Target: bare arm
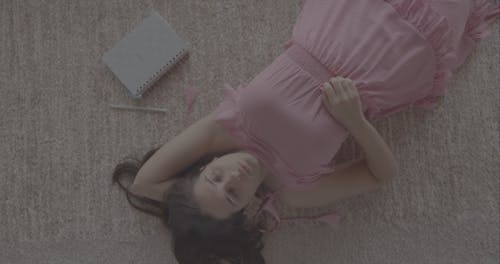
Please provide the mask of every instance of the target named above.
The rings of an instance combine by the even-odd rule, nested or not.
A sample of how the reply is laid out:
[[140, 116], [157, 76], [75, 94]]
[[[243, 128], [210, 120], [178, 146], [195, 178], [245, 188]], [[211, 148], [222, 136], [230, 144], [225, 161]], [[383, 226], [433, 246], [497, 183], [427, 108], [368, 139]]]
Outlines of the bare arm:
[[366, 161], [370, 170], [379, 181], [384, 182], [398, 174], [398, 167], [397, 162], [393, 154], [383, 139], [372, 125], [366, 119], [362, 111], [361, 102], [359, 96], [358, 89], [350, 79], [336, 76], [325, 82], [322, 88], [322, 100], [324, 105], [330, 114], [348, 130], [362, 147], [367, 156]]
[[311, 188], [307, 190], [285, 190], [282, 195], [282, 198], [285, 203], [292, 207], [305, 208], [326, 206], [336, 201], [365, 193], [374, 191], [384, 186], [371, 172], [366, 163], [366, 159], [359, 159], [337, 165], [337, 170], [331, 174], [321, 177], [317, 183]]
[[215, 125], [213, 121], [214, 112], [197, 121], [188, 127], [179, 134], [169, 141], [156, 151], [140, 169], [135, 178], [133, 184], [136, 185], [150, 185], [162, 183], [170, 178], [188, 166], [192, 164], [208, 153], [213, 140]]
[[370, 170], [377, 179], [382, 182], [386, 182], [397, 175], [399, 170], [397, 162], [392, 152], [381, 136], [373, 126], [365, 118], [361, 118], [360, 121], [348, 128], [351, 134], [362, 147], [366, 155], [366, 162]]
[[155, 152], [141, 168], [135, 178], [134, 183], [128, 188], [132, 193], [162, 202], [163, 196], [176, 181], [172, 176], [191, 165], [205, 155], [211, 154], [216, 155], [221, 155], [227, 152], [238, 150], [238, 146], [221, 126], [215, 122], [216, 112], [215, 109], [212, 113], [194, 123]]
[[128, 187], [129, 191], [134, 194], [158, 201], [163, 202], [163, 197], [165, 193], [166, 192], [170, 189], [172, 185], [176, 183], [177, 179], [169, 179], [171, 180], [166, 180], [160, 183], [154, 184], [133, 184]]
[[328, 205], [338, 200], [369, 192], [376, 190], [382, 187], [384, 183], [397, 175], [398, 171], [397, 164], [392, 153], [376, 130], [366, 121], [364, 121], [356, 126], [353, 125], [349, 130], [363, 147], [366, 153], [366, 158], [339, 164], [336, 171], [329, 175], [322, 177], [316, 185], [307, 191], [288, 190], [283, 193], [283, 199], [289, 206], [296, 207], [319, 207]]

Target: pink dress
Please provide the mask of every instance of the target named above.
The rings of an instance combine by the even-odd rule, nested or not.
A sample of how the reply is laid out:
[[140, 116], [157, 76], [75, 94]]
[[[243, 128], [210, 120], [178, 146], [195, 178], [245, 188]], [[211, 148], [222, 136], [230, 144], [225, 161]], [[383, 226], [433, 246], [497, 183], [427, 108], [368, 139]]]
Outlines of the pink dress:
[[[228, 85], [224, 89], [224, 99], [217, 108], [217, 123], [224, 127], [243, 150], [253, 154], [277, 177], [284, 183], [283, 188], [309, 188], [321, 178], [335, 171], [335, 156], [349, 133], [345, 128], [331, 116], [322, 104], [320, 86], [333, 76], [342, 76], [353, 80], [360, 96], [363, 113], [367, 119], [382, 118], [412, 106], [427, 108], [435, 106], [438, 98], [444, 94], [453, 70], [460, 66], [475, 44], [490, 32], [488, 26], [500, 13], [500, 7], [496, 7], [488, 0], [306, 0], [293, 28], [293, 34], [278, 57], [247, 84], [241, 84], [235, 89]], [[263, 207], [274, 217], [278, 224], [281, 220], [269, 199]], [[332, 224], [339, 219], [333, 214], [313, 218]]]

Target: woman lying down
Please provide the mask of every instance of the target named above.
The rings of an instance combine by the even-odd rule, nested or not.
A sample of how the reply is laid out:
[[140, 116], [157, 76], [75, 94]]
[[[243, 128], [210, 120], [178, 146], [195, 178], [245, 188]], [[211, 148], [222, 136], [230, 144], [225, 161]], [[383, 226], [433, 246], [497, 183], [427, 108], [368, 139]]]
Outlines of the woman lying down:
[[[490, 25], [500, 13], [500, 8], [487, 0], [305, 0], [293, 28], [293, 32], [282, 53], [249, 83], [240, 85], [235, 89], [229, 86], [224, 87], [224, 99], [213, 112], [197, 121], [161, 147], [148, 152], [142, 161], [125, 161], [116, 166], [113, 176], [114, 183], [126, 175], [134, 177], [133, 184], [124, 189], [132, 206], [161, 217], [173, 236], [173, 251], [179, 263], [218, 263], [221, 259], [234, 263], [265, 263], [261, 254], [263, 233], [273, 231], [280, 223], [295, 221], [318, 221], [337, 226], [339, 218], [335, 213], [299, 218], [281, 218], [272, 203], [277, 197], [289, 206], [300, 208], [326, 206], [340, 199], [375, 190], [398, 175], [398, 165], [392, 152], [369, 121], [386, 117], [410, 107], [433, 108], [444, 94], [453, 71], [461, 65], [480, 39], [488, 35]], [[364, 150], [366, 158], [337, 165], [335, 156], [347, 136], [351, 134]], [[160, 210], [156, 213], [134, 205], [129, 199], [130, 195]]]

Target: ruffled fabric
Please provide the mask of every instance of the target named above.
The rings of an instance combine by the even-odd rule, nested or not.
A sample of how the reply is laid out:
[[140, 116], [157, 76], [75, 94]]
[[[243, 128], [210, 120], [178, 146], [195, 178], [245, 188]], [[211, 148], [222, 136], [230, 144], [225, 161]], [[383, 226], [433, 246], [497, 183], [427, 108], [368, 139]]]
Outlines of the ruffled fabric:
[[221, 125], [239, 147], [250, 153], [260, 161], [274, 175], [280, 175], [276, 168], [276, 163], [274, 157], [265, 152], [260, 150], [258, 145], [260, 142], [248, 132], [248, 128], [245, 122], [245, 115], [241, 112], [240, 92], [243, 87], [248, 86], [248, 84], [244, 83], [240, 79], [240, 83], [235, 89], [227, 83], [225, 83], [223, 88], [224, 100], [220, 103], [216, 109], [216, 122]]
[[428, 40], [434, 52], [436, 61], [436, 70], [433, 79], [433, 86], [428, 95], [423, 98], [420, 98], [412, 102], [406, 103], [387, 109], [379, 110], [378, 117], [387, 117], [392, 114], [412, 106], [428, 109], [435, 106], [440, 96], [444, 95], [448, 83], [452, 75], [451, 69], [456, 61], [456, 56], [453, 48], [451, 44], [452, 36], [449, 25], [446, 18], [438, 13], [424, 0], [385, 0], [396, 10], [400, 16], [414, 26], [423, 37]]
[[[219, 105], [216, 110], [217, 117], [216, 122], [224, 127], [236, 143], [242, 149], [253, 154], [257, 158], [276, 176], [281, 176], [280, 172], [284, 169], [279, 167], [284, 165], [279, 157], [274, 158], [270, 156], [266, 152], [259, 149], [258, 145], [263, 144], [260, 140], [248, 132], [248, 128], [245, 123], [244, 113], [240, 110], [240, 95], [241, 89], [248, 84], [241, 84], [235, 89], [226, 83], [223, 89], [224, 99]], [[276, 195], [286, 188], [299, 186], [304, 181], [292, 181], [286, 177], [282, 186], [275, 191], [267, 194], [264, 198], [256, 213], [252, 217], [256, 224], [259, 217], [263, 217], [265, 212], [269, 214], [272, 221], [270, 225], [263, 228], [258, 228], [261, 233], [269, 233], [275, 231], [279, 225], [285, 222], [304, 222], [315, 221], [325, 223], [332, 227], [337, 227], [339, 222], [340, 218], [336, 211], [323, 214], [303, 217], [295, 217], [281, 218], [274, 204]], [[312, 182], [317, 182], [318, 177], [313, 177]], [[261, 147], [266, 150], [270, 147]]]
[[[281, 101], [275, 95], [271, 94], [270, 86], [276, 91], [282, 87], [289, 92], [292, 88], [288, 86], [273, 86], [266, 78], [261, 85], [257, 76], [250, 84], [241, 84], [235, 89], [226, 83], [224, 87], [224, 99], [216, 110], [216, 122], [224, 127], [239, 148], [252, 154], [276, 177], [293, 189], [299, 189], [308, 187], [318, 183], [321, 177], [333, 173], [336, 169], [334, 160], [328, 157], [335, 156], [335, 151], [347, 135], [342, 135], [338, 132], [346, 130], [337, 126], [336, 123], [331, 123], [329, 116], [323, 116], [325, 122], [308, 123], [309, 127], [303, 127], [301, 122], [287, 116], [294, 117], [296, 114], [287, 101]], [[302, 154], [310, 157], [319, 156], [308, 160], [303, 160], [297, 152], [298, 148], [291, 147], [295, 142], [297, 138], [304, 138], [301, 142], [304, 148], [300, 148]], [[287, 68], [292, 72], [282, 72], [282, 77], [278, 74], [272, 74], [274, 80], [289, 79], [297, 66]], [[317, 139], [322, 136], [326, 138], [334, 137], [328, 142], [323, 142]], [[293, 82], [298, 87], [303, 88], [302, 79], [298, 78], [298, 82]], [[284, 60], [273, 63], [273, 65], [291, 62]], [[326, 160], [330, 163], [319, 164], [318, 160]], [[285, 130], [291, 127], [295, 128], [293, 132]], [[324, 132], [316, 131], [323, 128]], [[311, 132], [311, 137], [306, 133]], [[279, 112], [285, 108], [285, 112]], [[265, 89], [260, 91], [259, 87]]]
[[[403, 110], [411, 106], [427, 109], [435, 107], [440, 98], [445, 94], [448, 84], [452, 76], [453, 69], [457, 68], [459, 64], [463, 62], [458, 60], [460, 50], [455, 50], [452, 45], [452, 33], [446, 18], [433, 9], [430, 5], [423, 0], [385, 0], [393, 6], [400, 16], [412, 24], [430, 43], [435, 53], [436, 65], [436, 70], [433, 81], [433, 87], [430, 93], [424, 97], [408, 103], [402, 104], [392, 108], [381, 110], [377, 113], [378, 117], [387, 117], [392, 114]], [[470, 16], [467, 21], [464, 31], [464, 38], [469, 38], [475, 43], [489, 35], [491, 32], [489, 26], [500, 13], [500, 6], [493, 5], [490, 0], [474, 0]]]
[[229, 84], [225, 83], [223, 90], [223, 95], [224, 99], [218, 106], [216, 110], [217, 118], [217, 123], [221, 124], [232, 137], [235, 141], [240, 147], [246, 144], [246, 133], [242, 129], [242, 118], [239, 110], [238, 101], [238, 94], [236, 90], [239, 90], [244, 85], [240, 84], [235, 91]]
[[493, 5], [490, 0], [474, 0], [473, 3], [473, 9], [469, 18], [466, 24], [464, 32], [465, 36], [468, 37], [477, 43], [479, 41], [483, 38], [490, 35], [491, 31], [490, 27], [492, 22], [495, 20], [500, 13], [500, 5]]

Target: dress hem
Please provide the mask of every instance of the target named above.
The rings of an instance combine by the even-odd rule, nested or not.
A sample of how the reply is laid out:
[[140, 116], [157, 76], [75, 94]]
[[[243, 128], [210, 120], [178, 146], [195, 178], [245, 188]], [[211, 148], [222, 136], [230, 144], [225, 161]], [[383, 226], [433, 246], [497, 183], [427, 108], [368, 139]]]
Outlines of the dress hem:
[[472, 40], [477, 43], [482, 39], [490, 35], [491, 31], [490, 27], [493, 22], [500, 13], [500, 5], [493, 5], [490, 0], [475, 0], [473, 4], [473, 10], [472, 10], [465, 27], [465, 33], [464, 37], [470, 38]]
[[[401, 16], [415, 26], [420, 32], [430, 43], [434, 51], [436, 59], [436, 69], [433, 80], [433, 86], [425, 97], [416, 100], [412, 102], [404, 103], [388, 109], [378, 109], [377, 118], [383, 117], [387, 117], [404, 109], [413, 106], [425, 109], [430, 109], [434, 108], [447, 89], [447, 85], [452, 76], [452, 71], [457, 68], [457, 64], [462, 63], [457, 58], [459, 50], [453, 49], [450, 44], [452, 35], [447, 19], [438, 13], [427, 3], [423, 0], [386, 0]], [[491, 32], [490, 25], [500, 13], [500, 5], [493, 5], [490, 0], [474, 0], [472, 9], [464, 30], [463, 38], [471, 40], [473, 44], [476, 44], [482, 39], [488, 36]]]
[[423, 37], [428, 41], [434, 52], [436, 63], [436, 69], [434, 74], [432, 87], [424, 97], [386, 109], [378, 109], [377, 118], [387, 117], [404, 109], [413, 106], [428, 109], [435, 106], [440, 96], [444, 95], [448, 81], [452, 75], [451, 70], [452, 66], [456, 61], [455, 51], [451, 45], [452, 33], [447, 19], [432, 8], [428, 3], [423, 0], [384, 0], [389, 4], [397, 11], [400, 16], [414, 26]]

